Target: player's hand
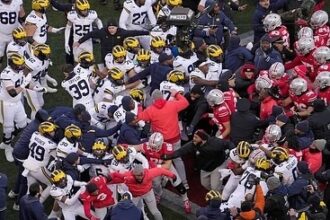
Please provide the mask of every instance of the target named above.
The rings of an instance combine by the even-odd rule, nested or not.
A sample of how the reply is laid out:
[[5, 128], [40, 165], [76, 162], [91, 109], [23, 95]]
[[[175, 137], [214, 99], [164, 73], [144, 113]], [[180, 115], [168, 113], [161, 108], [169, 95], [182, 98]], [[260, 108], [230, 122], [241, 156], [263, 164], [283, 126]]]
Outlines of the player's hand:
[[52, 31], [50, 32], [55, 33], [59, 33], [65, 29], [67, 27], [63, 27], [57, 28], [52, 27]]
[[58, 83], [54, 78], [49, 77], [47, 80], [55, 87], [59, 84]]
[[65, 46], [65, 50], [66, 54], [70, 54], [71, 53], [71, 49], [69, 45], [67, 43]]
[[36, 91], [37, 92], [47, 93], [47, 89], [44, 87], [38, 86], [34, 86], [32, 90]]
[[80, 43], [78, 42], [74, 42], [73, 44], [73, 48], [78, 48], [80, 45]]

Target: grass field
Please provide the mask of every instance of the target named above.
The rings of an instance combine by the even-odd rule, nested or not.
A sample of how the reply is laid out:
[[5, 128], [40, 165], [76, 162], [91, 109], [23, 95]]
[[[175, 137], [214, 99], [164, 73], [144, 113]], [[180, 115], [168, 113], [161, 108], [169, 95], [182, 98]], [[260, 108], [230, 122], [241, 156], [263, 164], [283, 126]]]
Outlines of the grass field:
[[[52, 76], [60, 83], [63, 78], [63, 76], [60, 71], [60, 66], [65, 63], [64, 42], [64, 34], [50, 34], [48, 35], [49, 39], [49, 43], [52, 49], [52, 54], [51, 58], [53, 62], [53, 65], [50, 69], [50, 75]], [[44, 96], [46, 109], [52, 107], [60, 105], [66, 105], [71, 106], [71, 97], [61, 88], [57, 88], [60, 90], [55, 94], [47, 94]], [[255, 1], [251, 0], [246, 0], [244, 1], [250, 5], [245, 12], [237, 14], [235, 20], [240, 33], [251, 30], [251, 17], [254, 8], [253, 6]], [[90, 0], [92, 9], [96, 10], [104, 24], [111, 17], [117, 17], [119, 13], [112, 9], [112, 2], [109, 0], [109, 4], [105, 6], [99, 4], [98, 0]], [[15, 164], [9, 164], [5, 159], [4, 152], [0, 150], [0, 171], [8, 175], [9, 179], [9, 189], [14, 185], [16, 170]], [[50, 9], [47, 13], [48, 20], [48, 24], [55, 27], [61, 27], [66, 25], [65, 15], [60, 12], [55, 12]], [[8, 200], [6, 218], [6, 220], [18, 220], [17, 212], [12, 210], [13, 201]], [[185, 219], [185, 217], [177, 215], [171, 211], [163, 207], [161, 210], [165, 219], [171, 219], [176, 220], [181, 219]], [[97, 62], [101, 62], [99, 54], [99, 45], [94, 45], [94, 49]], [[29, 13], [30, 10], [31, 0], [23, 0], [26, 12]], [[45, 205], [48, 211], [50, 209], [49, 200]], [[59, 2], [65, 2], [64, 0]]]

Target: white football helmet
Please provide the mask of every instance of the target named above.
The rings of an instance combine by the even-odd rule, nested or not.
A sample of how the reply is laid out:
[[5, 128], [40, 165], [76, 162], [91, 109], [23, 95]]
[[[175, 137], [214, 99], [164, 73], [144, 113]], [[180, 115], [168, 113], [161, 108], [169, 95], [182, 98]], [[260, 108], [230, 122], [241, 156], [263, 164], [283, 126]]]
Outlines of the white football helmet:
[[268, 126], [265, 132], [265, 137], [270, 143], [274, 143], [280, 140], [280, 139], [282, 135], [281, 129], [278, 125], [272, 124]]
[[317, 62], [321, 65], [326, 63], [326, 62], [330, 60], [330, 48], [326, 46], [320, 46], [322, 47], [318, 47], [313, 54], [313, 56]]
[[290, 89], [295, 95], [299, 96], [303, 94], [303, 93], [307, 91], [307, 81], [305, 79], [301, 78], [295, 78], [290, 84]]
[[219, 105], [223, 103], [224, 101], [224, 95], [222, 91], [218, 89], [214, 89], [210, 91], [207, 96], [207, 101], [209, 105], [213, 107], [215, 105]]
[[311, 17], [310, 22], [311, 27], [314, 29], [321, 27], [326, 24], [328, 23], [328, 14], [327, 12], [322, 10], [317, 10], [319, 11], [314, 12]]
[[157, 152], [161, 150], [162, 146], [163, 142], [164, 144], [164, 139], [162, 134], [158, 132], [155, 132], [150, 136], [149, 141], [149, 146], [153, 151]]
[[313, 38], [314, 34], [313, 35], [313, 30], [309, 27], [305, 27], [301, 28], [298, 32], [297, 37], [298, 35], [298, 40], [304, 37], [311, 38]]
[[280, 15], [279, 15], [275, 13], [271, 13], [269, 14], [264, 18], [263, 23], [265, 31], [268, 32], [272, 31], [278, 27], [282, 25], [281, 19]]
[[279, 79], [283, 76], [285, 72], [285, 68], [283, 64], [280, 62], [274, 62], [276, 63], [272, 64], [269, 70], [269, 75], [270, 79]]
[[322, 71], [324, 72], [320, 72], [317, 76], [315, 80], [315, 82], [316, 86], [317, 86], [321, 89], [323, 89], [330, 86], [330, 72], [328, 71]]
[[268, 89], [272, 87], [272, 80], [267, 77], [269, 76], [260, 76], [256, 79], [255, 84], [255, 86], [257, 91], [261, 91], [263, 89]]
[[302, 38], [297, 41], [296, 48], [295, 48], [299, 54], [303, 55], [303, 56], [307, 54], [312, 51], [315, 47], [314, 39], [312, 38], [306, 38], [304, 37]]

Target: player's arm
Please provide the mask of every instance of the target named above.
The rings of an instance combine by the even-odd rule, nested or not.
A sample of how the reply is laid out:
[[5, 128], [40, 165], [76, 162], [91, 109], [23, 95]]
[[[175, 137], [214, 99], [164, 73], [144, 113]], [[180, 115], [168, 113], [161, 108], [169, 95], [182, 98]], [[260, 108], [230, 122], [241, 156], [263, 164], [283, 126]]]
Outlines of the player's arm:
[[70, 48], [69, 43], [71, 28], [72, 26], [72, 22], [70, 21], [68, 21], [65, 28], [65, 52], [68, 54], [70, 54], [71, 49]]
[[140, 152], [144, 153], [145, 152], [143, 146], [145, 144], [141, 143], [143, 144], [133, 145], [128, 145], [128, 147], [132, 147], [133, 148], [138, 152]]
[[125, 6], [125, 4], [120, 15], [119, 22], [119, 27], [126, 30], [127, 29], [126, 22], [130, 14], [130, 12]]
[[143, 168], [148, 169], [149, 167], [149, 165], [148, 161], [145, 156], [144, 156], [140, 153], [136, 153], [135, 159], [141, 162], [143, 167]]
[[81, 188], [70, 198], [67, 196], [62, 196], [59, 201], [60, 201], [69, 206], [70, 206], [77, 202], [82, 191], [86, 190], [84, 188], [86, 187], [83, 187]]
[[26, 22], [25, 24], [25, 28], [27, 36], [27, 40], [30, 44], [34, 45], [38, 44], [34, 41], [33, 36], [37, 29], [37, 27], [34, 23]]
[[98, 28], [99, 29], [103, 28], [103, 24], [101, 20], [98, 18], [97, 17], [94, 21], [95, 25], [96, 24]]
[[230, 121], [229, 121], [222, 123], [222, 124], [225, 129], [224, 131], [220, 136], [220, 138], [223, 139], [227, 137], [230, 133], [231, 129]]
[[191, 80], [197, 85], [213, 86], [215, 86], [219, 83], [218, 82], [217, 80], [209, 80], [203, 79], [199, 77], [195, 76], [191, 76]]
[[157, 168], [159, 167], [155, 168], [149, 169], [149, 176], [150, 174], [149, 178], [152, 179], [159, 176], [166, 176], [173, 179], [176, 178], [175, 174], [168, 170], [163, 168]]
[[22, 24], [24, 24], [26, 16], [26, 15], [23, 5], [20, 5], [19, 16], [18, 21]]
[[157, 20], [153, 11], [152, 7], [150, 7], [147, 12], [147, 13], [150, 23], [151, 26], [150, 29], [154, 27], [155, 25], [156, 27], [157, 21]]
[[94, 216], [91, 213], [91, 202], [90, 197], [87, 192], [81, 193], [79, 197], [80, 199], [83, 203], [84, 212], [87, 218], [88, 216], [88, 219], [90, 219]]

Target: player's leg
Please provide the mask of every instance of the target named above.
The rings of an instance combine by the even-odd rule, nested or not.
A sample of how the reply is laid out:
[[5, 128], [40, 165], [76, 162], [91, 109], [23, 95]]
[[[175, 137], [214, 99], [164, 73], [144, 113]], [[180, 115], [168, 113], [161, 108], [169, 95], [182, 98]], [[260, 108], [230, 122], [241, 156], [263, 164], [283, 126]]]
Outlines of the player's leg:
[[[187, 190], [188, 188], [189, 190], [189, 186], [188, 184], [186, 175], [185, 166], [181, 157], [178, 158], [174, 159], [173, 158], [173, 162], [178, 173], [183, 183]], [[181, 142], [180, 140], [172, 145], [175, 151], [181, 148]]]
[[55, 199], [52, 210], [48, 217], [49, 219], [54, 218], [61, 218], [62, 214], [62, 211], [57, 201]]
[[3, 135], [2, 139], [3, 141], [0, 146], [0, 148], [5, 150], [5, 154], [7, 161], [11, 162], [15, 161], [12, 155], [13, 149], [11, 145], [12, 141], [12, 133], [15, 129], [14, 125], [14, 121], [15, 115], [17, 111], [17, 107], [16, 103], [12, 103], [1, 101], [0, 102], [0, 112], [1, 116], [0, 118], [2, 123], [3, 129]]
[[8, 44], [12, 39], [12, 36], [11, 35], [7, 35], [0, 33], [0, 69], [1, 69], [3, 68], [1, 67], [6, 65], [5, 54], [6, 56], [5, 52], [6, 54], [6, 48]]
[[50, 193], [51, 183], [49, 180], [51, 174], [48, 170], [43, 167], [35, 171], [30, 172], [30, 175], [34, 177], [37, 180], [42, 183], [46, 185], [46, 187], [41, 194], [40, 198], [40, 202], [43, 203], [48, 197]]
[[30, 118], [32, 121], [35, 117], [36, 112], [40, 109], [41, 109], [41, 106], [40, 106], [37, 94], [37, 92], [29, 89], [26, 89], [26, 91], [25, 96], [28, 104], [31, 109], [31, 114]]
[[154, 217], [155, 220], [162, 220], [163, 218], [160, 212], [157, 207], [156, 199], [154, 193], [155, 192], [151, 189], [149, 192], [142, 196], [144, 201], [146, 204], [150, 212]]
[[154, 190], [157, 203], [159, 203], [161, 198], [162, 192], [163, 192], [161, 182], [162, 184], [162, 177], [160, 176], [155, 178], [154, 178], [152, 182], [153, 188]]
[[73, 47], [72, 52], [73, 50], [73, 55], [74, 63], [77, 64], [79, 60], [78, 58], [80, 54], [81, 53], [85, 51], [81, 48], [81, 44], [79, 47]]
[[150, 50], [150, 45], [151, 39], [150, 35], [144, 35], [140, 36], [137, 36], [138, 39], [142, 47], [143, 48], [147, 50]]

